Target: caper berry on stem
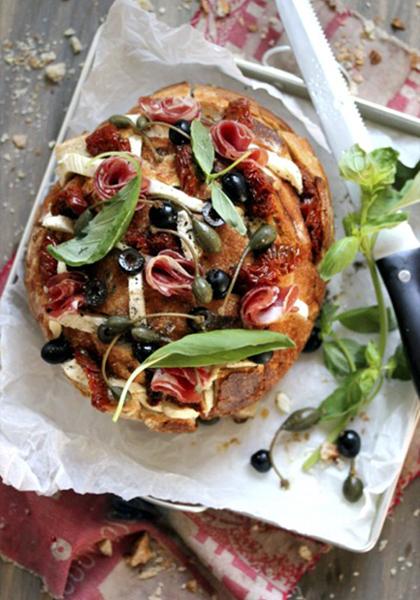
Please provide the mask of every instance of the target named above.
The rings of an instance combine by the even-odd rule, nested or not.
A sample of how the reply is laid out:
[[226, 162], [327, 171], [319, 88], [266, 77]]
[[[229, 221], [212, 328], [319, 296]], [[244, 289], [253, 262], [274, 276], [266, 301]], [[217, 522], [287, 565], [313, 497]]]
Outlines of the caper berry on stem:
[[344, 481], [342, 489], [343, 494], [347, 501], [354, 503], [358, 501], [363, 495], [364, 487], [362, 480], [358, 477], [356, 475], [354, 464], [352, 464], [348, 477]]
[[288, 418], [283, 423], [280, 428], [281, 431], [296, 432], [306, 431], [319, 422], [321, 415], [319, 408], [305, 407], [306, 408], [299, 409], [290, 414]]
[[119, 129], [131, 127], [133, 124], [130, 118], [124, 115], [120, 115], [116, 114], [117, 115], [112, 115], [108, 120], [108, 121]]
[[192, 223], [194, 237], [199, 246], [207, 253], [219, 253], [222, 248], [222, 243], [219, 235], [210, 226], [203, 222], [193, 218]]

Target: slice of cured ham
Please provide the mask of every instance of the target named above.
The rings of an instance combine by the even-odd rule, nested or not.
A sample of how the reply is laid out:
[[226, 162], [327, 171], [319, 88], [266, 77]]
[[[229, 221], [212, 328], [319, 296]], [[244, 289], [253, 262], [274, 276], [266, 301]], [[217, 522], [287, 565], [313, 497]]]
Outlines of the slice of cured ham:
[[254, 137], [252, 131], [246, 126], [236, 121], [230, 120], [223, 120], [212, 126], [211, 131], [212, 138], [216, 151], [222, 156], [228, 159], [234, 160], [240, 157], [248, 148]]
[[146, 281], [153, 289], [157, 290], [163, 295], [167, 297], [181, 295], [191, 290], [191, 286], [194, 279], [195, 268], [192, 260], [186, 259], [181, 253], [171, 250], [163, 250], [157, 256], [150, 259], [146, 267]]
[[48, 300], [46, 308], [51, 317], [57, 317], [65, 312], [76, 312], [79, 307], [84, 303], [85, 299], [83, 292], [86, 281], [86, 276], [81, 272], [66, 272], [55, 275], [50, 278], [47, 283], [47, 292]]
[[173, 124], [182, 119], [191, 121], [199, 116], [200, 112], [200, 108], [198, 102], [193, 98], [188, 96], [173, 98], [175, 97], [160, 98], [140, 97], [138, 104], [141, 110], [153, 121], [162, 121], [171, 124]]
[[94, 180], [94, 188], [97, 194], [101, 199], [106, 200], [111, 198], [127, 184], [132, 179], [136, 176], [136, 172], [133, 166], [127, 161], [118, 157], [110, 157], [102, 162], [96, 170]]
[[201, 403], [203, 391], [211, 380], [211, 374], [206, 368], [162, 368], [156, 370], [152, 378], [151, 387], [152, 391], [159, 392], [172, 396], [179, 402], [187, 404]]
[[283, 315], [295, 310], [295, 303], [298, 301], [299, 289], [297, 285], [283, 288], [276, 286], [267, 286], [258, 286], [252, 289], [244, 296], [241, 306], [241, 317], [245, 325], [252, 327], [264, 327], [278, 321]]

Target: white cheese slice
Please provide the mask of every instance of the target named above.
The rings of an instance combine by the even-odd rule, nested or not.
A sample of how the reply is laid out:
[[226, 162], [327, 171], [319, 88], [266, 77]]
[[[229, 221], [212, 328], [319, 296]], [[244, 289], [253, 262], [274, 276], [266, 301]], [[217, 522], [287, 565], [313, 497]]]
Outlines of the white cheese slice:
[[169, 402], [164, 401], [160, 403], [163, 413], [170, 418], [177, 419], [186, 419], [184, 420], [192, 419], [196, 419], [200, 414], [199, 412], [191, 408], [187, 407], [182, 408], [175, 405]]
[[[267, 168], [270, 170], [281, 178], [290, 182], [300, 194], [303, 190], [303, 184], [301, 172], [297, 166], [292, 160], [282, 157], [271, 151], [266, 150], [268, 154], [268, 159]], [[256, 144], [251, 144], [248, 148], [259, 148]]]
[[[191, 219], [188, 213], [184, 210], [179, 210], [177, 217], [177, 229], [178, 233], [185, 235], [189, 240], [195, 251], [199, 257], [201, 253], [201, 250], [195, 242], [195, 238], [193, 234], [192, 223]], [[193, 257], [188, 245], [181, 237], [181, 244], [184, 255], [187, 259], [192, 259]]]
[[214, 405], [214, 388], [213, 383], [210, 388], [205, 390], [204, 391], [202, 406], [204, 415], [208, 415]]
[[141, 157], [142, 147], [142, 138], [137, 135], [133, 135], [128, 137], [128, 141], [129, 139], [131, 153], [136, 156]]
[[143, 283], [143, 279], [142, 273], [137, 274], [128, 278], [129, 298], [129, 315], [130, 319], [135, 320], [145, 316], [146, 312]]
[[148, 191], [149, 194], [177, 201], [184, 206], [195, 212], [201, 213], [204, 203], [203, 201], [195, 197], [188, 195], [181, 190], [154, 179], [150, 179]]
[[72, 359], [65, 362], [61, 365], [66, 375], [73, 381], [79, 385], [83, 388], [88, 389], [88, 382], [87, 377], [83, 369], [75, 359]]
[[308, 305], [304, 302], [298, 299], [295, 303], [294, 306], [298, 308], [298, 314], [300, 314], [303, 318], [307, 319], [309, 315], [309, 309]]
[[53, 215], [49, 212], [42, 218], [41, 225], [46, 228], [54, 231], [72, 234], [74, 233], [74, 225], [73, 220], [67, 217], [60, 215]]
[[257, 363], [255, 363], [249, 360], [244, 360], [242, 361], [234, 362], [226, 364], [223, 368], [232, 369], [248, 368], [257, 366]]
[[96, 334], [99, 326], [105, 322], [106, 318], [98, 316], [92, 315], [81, 315], [77, 313], [72, 313], [68, 312], [62, 314], [56, 318], [56, 321], [63, 326], [67, 327], [88, 333]]
[[64, 184], [68, 174], [72, 173], [88, 177], [93, 177], [97, 168], [101, 163], [103, 159], [94, 159], [91, 157], [85, 156], [79, 153], [72, 152], [63, 155], [57, 162], [56, 172], [61, 184]]
[[66, 263], [65, 263], [62, 261], [58, 261], [57, 266], [57, 274], [59, 274], [67, 272], [67, 268]]
[[57, 321], [51, 318], [48, 322], [48, 326], [54, 338], [54, 339], [59, 337], [60, 336], [62, 332], [62, 328], [61, 324]]

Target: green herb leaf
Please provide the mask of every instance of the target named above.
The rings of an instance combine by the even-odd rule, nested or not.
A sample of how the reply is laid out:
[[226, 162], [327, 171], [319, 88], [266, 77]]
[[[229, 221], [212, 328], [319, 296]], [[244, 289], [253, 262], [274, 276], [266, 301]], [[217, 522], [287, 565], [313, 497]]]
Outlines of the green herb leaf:
[[366, 153], [360, 146], [354, 145], [345, 153], [340, 161], [340, 171], [343, 177], [360, 185], [363, 191], [371, 194], [390, 185], [394, 182], [397, 166], [398, 152], [389, 147], [376, 149], [370, 153]]
[[394, 353], [390, 358], [386, 366], [387, 376], [393, 379], [397, 379], [407, 381], [411, 379], [411, 372], [407, 360], [405, 352], [401, 344], [399, 344], [396, 349]]
[[418, 174], [420, 173], [420, 160], [412, 167], [408, 167], [398, 160], [397, 163], [396, 173], [394, 185], [395, 189], [401, 190], [408, 181], [414, 178]]
[[350, 212], [344, 217], [342, 221], [344, 229], [346, 236], [352, 236], [356, 234], [359, 228], [360, 224], [360, 212]]
[[381, 216], [374, 218], [369, 218], [364, 226], [363, 225], [362, 231], [363, 235], [366, 235], [377, 232], [383, 229], [395, 228], [399, 224], [408, 220], [408, 214], [403, 212], [399, 212], [397, 213], [385, 214]]
[[136, 369], [132, 372], [125, 385], [113, 418], [114, 422], [119, 419], [130, 385], [140, 373], [149, 368], [172, 367], [201, 367], [221, 365], [242, 360], [259, 353], [296, 347], [294, 342], [286, 335], [266, 330], [226, 329], [208, 332], [191, 334], [160, 348], [153, 353]]
[[420, 173], [418, 173], [414, 179], [407, 182], [401, 191], [401, 196], [397, 204], [395, 205], [394, 210], [399, 210], [411, 206], [420, 202]]
[[319, 266], [319, 272], [323, 280], [327, 280], [350, 265], [355, 258], [359, 248], [359, 239], [353, 236], [347, 236], [335, 242], [329, 249], [322, 260]]
[[381, 366], [381, 357], [379, 352], [378, 345], [374, 341], [370, 341], [367, 346], [365, 352], [365, 360], [369, 367], [379, 370]]
[[228, 196], [223, 191], [219, 185], [213, 183], [211, 186], [211, 199], [213, 208], [225, 222], [233, 227], [242, 235], [246, 235], [246, 227], [244, 222], [237, 209]]
[[360, 381], [363, 371], [354, 373], [346, 378], [341, 385], [332, 392], [320, 405], [321, 416], [320, 423], [324, 422], [334, 420], [347, 415], [356, 415], [366, 397], [366, 387], [361, 385]]
[[131, 221], [138, 201], [141, 183], [141, 175], [137, 175], [121, 190], [114, 197], [87, 225], [83, 231], [84, 237], [79, 238], [75, 237], [57, 246], [48, 246], [49, 253], [58, 260], [75, 267], [95, 263], [107, 255], [124, 234]]
[[335, 320], [335, 316], [339, 309], [339, 305], [327, 300], [323, 304], [319, 320], [322, 336], [325, 337], [331, 333], [333, 321]]
[[401, 198], [401, 193], [397, 191], [391, 187], [386, 188], [376, 193], [374, 198], [372, 202], [369, 207], [367, 215], [368, 220], [378, 218], [388, 214], [392, 212], [398, 204]]
[[[351, 309], [335, 315], [333, 320], [337, 320], [346, 328], [359, 333], [378, 333], [380, 329], [379, 312], [378, 305]], [[388, 307], [387, 311], [388, 315], [388, 324], [389, 330], [396, 330], [397, 324], [393, 313]]]
[[366, 366], [365, 353], [366, 346], [362, 346], [353, 340], [344, 338], [340, 340], [340, 344], [335, 341], [323, 342], [323, 353], [325, 366], [335, 377], [340, 377], [351, 374], [351, 370], [349, 362], [345, 354], [340, 346], [344, 346], [345, 350], [353, 361], [354, 365], [358, 368]]
[[191, 141], [193, 154], [198, 164], [206, 175], [210, 175], [212, 170], [215, 157], [215, 153], [209, 129], [202, 124], [198, 119], [194, 119], [191, 125]]

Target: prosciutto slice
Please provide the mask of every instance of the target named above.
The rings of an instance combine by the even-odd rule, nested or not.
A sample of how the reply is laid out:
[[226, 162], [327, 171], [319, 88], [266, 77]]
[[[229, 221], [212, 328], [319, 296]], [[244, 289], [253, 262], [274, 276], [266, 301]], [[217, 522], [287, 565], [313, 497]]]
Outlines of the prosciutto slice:
[[284, 315], [297, 309], [294, 305], [298, 299], [299, 289], [297, 285], [281, 288], [277, 286], [261, 285], [252, 289], [246, 293], [242, 301], [241, 308], [241, 317], [244, 324], [251, 327], [264, 327], [278, 321]]
[[188, 96], [186, 97], [174, 97], [160, 98], [140, 97], [138, 103], [141, 110], [153, 121], [162, 121], [170, 124], [174, 124], [181, 119], [191, 121], [199, 116], [200, 112], [200, 107], [198, 103], [194, 98]]
[[118, 157], [110, 157], [102, 162], [96, 170], [94, 180], [94, 188], [96, 193], [103, 201], [111, 198], [127, 184], [132, 179], [136, 176], [136, 172], [133, 166], [127, 161]]
[[194, 279], [195, 271], [194, 262], [185, 258], [182, 254], [173, 250], [162, 250], [157, 256], [150, 259], [146, 267], [146, 281], [151, 287], [167, 297], [181, 295], [191, 290], [191, 286]]
[[212, 375], [206, 368], [162, 368], [156, 370], [151, 381], [151, 389], [155, 392], [160, 392], [174, 397], [178, 402], [188, 404], [199, 404], [202, 399], [202, 392], [208, 384]]
[[48, 301], [46, 307], [48, 313], [55, 318], [66, 312], [76, 312], [81, 305], [86, 301], [83, 292], [87, 277], [83, 273], [75, 272], [65, 272], [52, 276], [47, 283], [47, 291]]
[[253, 132], [245, 125], [233, 120], [227, 120], [225, 119], [212, 126], [211, 131], [212, 138], [216, 151], [222, 156], [228, 159], [235, 160], [241, 156], [248, 148], [253, 139]]

